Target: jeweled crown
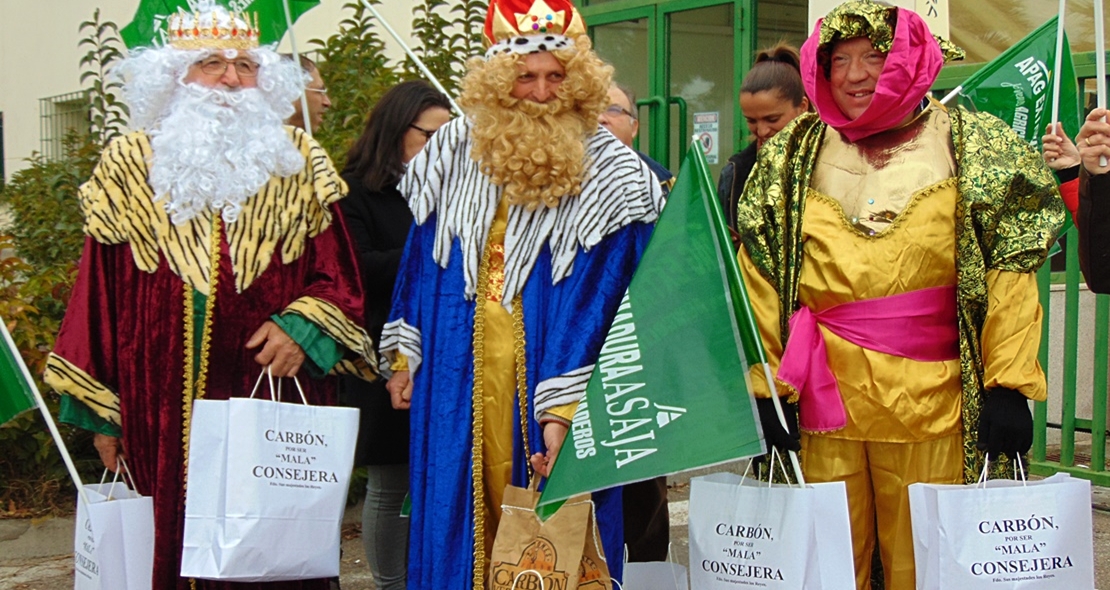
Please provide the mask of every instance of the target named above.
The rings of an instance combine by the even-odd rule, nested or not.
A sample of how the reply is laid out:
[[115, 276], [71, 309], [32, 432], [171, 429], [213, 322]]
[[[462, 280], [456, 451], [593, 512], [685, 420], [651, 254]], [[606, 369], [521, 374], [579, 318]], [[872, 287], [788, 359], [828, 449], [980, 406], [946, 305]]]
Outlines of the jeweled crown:
[[198, 11], [191, 13], [180, 12], [171, 16], [167, 21], [167, 30], [169, 43], [173, 48], [190, 50], [197, 49], [228, 49], [246, 50], [259, 47], [259, 29], [257, 13], [253, 13], [253, 27], [251, 23], [251, 15], [244, 12], [228, 12], [222, 8], [208, 11]]

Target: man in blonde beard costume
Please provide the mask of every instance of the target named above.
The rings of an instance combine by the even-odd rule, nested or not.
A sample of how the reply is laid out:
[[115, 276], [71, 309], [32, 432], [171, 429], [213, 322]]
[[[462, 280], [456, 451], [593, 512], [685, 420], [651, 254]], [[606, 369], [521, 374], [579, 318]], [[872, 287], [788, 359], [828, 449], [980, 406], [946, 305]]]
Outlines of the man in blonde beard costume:
[[257, 45], [257, 27], [220, 7], [208, 6], [193, 14], [174, 15], [169, 22], [167, 47], [139, 51], [118, 65], [135, 131], [111, 142], [79, 196], [85, 220], [86, 241], [73, 294], [45, 375], [46, 383], [62, 394], [61, 420], [94, 432], [94, 443], [106, 468], [115, 470], [124, 456], [138, 491], [153, 498], [155, 523], [153, 588], [222, 588], [327, 589], [327, 579], [263, 584], [236, 584], [179, 578], [188, 441], [193, 400], [246, 396], [264, 366], [280, 377], [298, 375], [310, 404], [334, 404], [334, 383], [323, 375], [343, 371], [369, 378], [370, 340], [362, 328], [362, 293], [355, 258], [334, 204], [347, 190], [322, 149], [299, 130], [282, 126], [303, 83], [300, 67]]
[[[593, 54], [580, 17], [570, 2], [493, 1], [484, 31], [490, 46], [485, 58], [470, 61], [460, 102], [467, 114], [442, 127], [410, 165], [400, 186], [415, 216], [394, 294], [393, 310], [382, 334], [382, 351], [393, 360], [390, 390], [397, 408], [410, 408], [412, 517], [408, 582], [410, 589], [483, 587], [505, 484], [526, 485], [534, 470], [546, 474], [563, 441], [612, 320], [661, 207], [662, 190], [637, 155], [596, 123], [605, 106], [612, 71]], [[619, 579], [622, 555], [620, 489], [594, 493], [601, 536], [610, 571]]]

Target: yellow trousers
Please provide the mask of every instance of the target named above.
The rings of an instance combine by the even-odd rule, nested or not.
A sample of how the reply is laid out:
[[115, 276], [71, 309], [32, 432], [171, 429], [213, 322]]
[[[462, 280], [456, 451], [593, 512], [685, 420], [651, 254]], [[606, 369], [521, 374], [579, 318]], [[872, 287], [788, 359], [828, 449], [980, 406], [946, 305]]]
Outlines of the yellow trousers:
[[815, 435], [802, 434], [802, 466], [806, 480], [813, 483], [839, 481], [846, 482], [854, 557], [857, 590], [870, 590], [872, 556], [877, 539], [884, 572], [886, 590], [912, 590], [916, 587], [908, 486], [913, 483], [962, 483], [962, 436], [958, 432], [941, 438], [919, 443], [891, 443], [848, 440]]

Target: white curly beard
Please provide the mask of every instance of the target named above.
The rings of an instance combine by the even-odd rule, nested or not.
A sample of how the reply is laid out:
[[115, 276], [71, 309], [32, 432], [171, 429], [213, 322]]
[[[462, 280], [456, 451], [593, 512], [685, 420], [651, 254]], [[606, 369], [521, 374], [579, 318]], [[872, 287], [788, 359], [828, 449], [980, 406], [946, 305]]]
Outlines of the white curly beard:
[[207, 209], [221, 212], [225, 222], [234, 223], [245, 201], [261, 189], [273, 176], [288, 177], [303, 169], [305, 160], [283, 127], [283, 118], [263, 93], [256, 88], [240, 89], [208, 88], [195, 83], [178, 86], [166, 110], [166, 114], [149, 133], [153, 153], [149, 180], [157, 201], [164, 201], [173, 223], [180, 226]]

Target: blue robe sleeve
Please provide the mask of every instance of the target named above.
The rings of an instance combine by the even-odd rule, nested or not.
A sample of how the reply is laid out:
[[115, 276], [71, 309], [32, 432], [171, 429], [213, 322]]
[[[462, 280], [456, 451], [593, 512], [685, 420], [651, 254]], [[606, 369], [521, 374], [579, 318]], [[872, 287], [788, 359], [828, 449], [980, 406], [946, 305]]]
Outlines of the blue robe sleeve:
[[[590, 250], [579, 252], [575, 259], [573, 272], [553, 287], [541, 287], [542, 281], [531, 280], [526, 287], [525, 313], [530, 316], [529, 307], [537, 307], [539, 319], [526, 327], [529, 355], [535, 355], [533, 366], [537, 367], [533, 400], [535, 418], [551, 408], [579, 401], [583, 396], [603, 343], [653, 228], [651, 223], [633, 223], [611, 234]], [[543, 276], [547, 269], [537, 269], [536, 276]]]

